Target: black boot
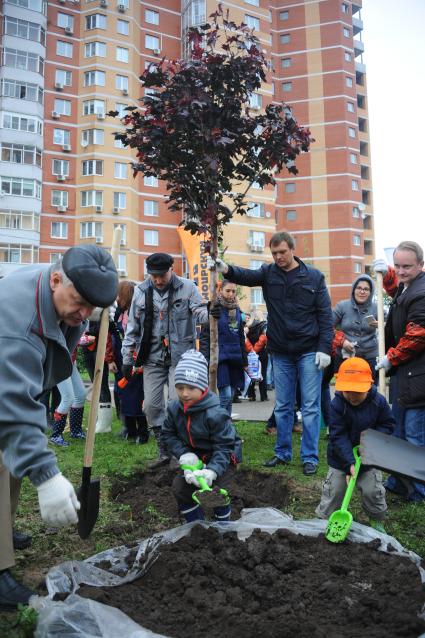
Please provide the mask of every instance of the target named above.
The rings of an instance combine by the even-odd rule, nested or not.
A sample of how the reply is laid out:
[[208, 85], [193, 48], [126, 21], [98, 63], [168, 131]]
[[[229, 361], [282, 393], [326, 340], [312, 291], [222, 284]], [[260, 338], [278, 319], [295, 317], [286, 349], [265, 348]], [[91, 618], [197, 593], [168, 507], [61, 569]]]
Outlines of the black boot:
[[0, 609], [7, 611], [9, 611], [17, 608], [18, 604], [28, 604], [30, 597], [36, 594], [24, 585], [15, 580], [8, 569], [7, 569], [0, 572]]
[[159, 456], [156, 460], [148, 464], [149, 469], [156, 469], [160, 467], [164, 466], [168, 464], [170, 460], [170, 456], [163, 443], [162, 439], [161, 426], [152, 427], [152, 428], [158, 447]]
[[149, 434], [147, 422], [146, 417], [144, 415], [136, 417], [137, 427], [137, 435], [136, 442], [142, 444], [148, 443], [149, 438]]
[[137, 432], [136, 417], [130, 416], [124, 416], [123, 418], [127, 434], [126, 438], [130, 441], [135, 441], [137, 436]]
[[25, 549], [31, 546], [32, 541], [32, 537], [26, 534], [13, 530], [13, 546], [15, 550], [20, 550]]
[[83, 415], [84, 411], [84, 407], [71, 407], [69, 417], [70, 428], [71, 434], [70, 433], [71, 438], [81, 439], [85, 439], [85, 435], [82, 429]]

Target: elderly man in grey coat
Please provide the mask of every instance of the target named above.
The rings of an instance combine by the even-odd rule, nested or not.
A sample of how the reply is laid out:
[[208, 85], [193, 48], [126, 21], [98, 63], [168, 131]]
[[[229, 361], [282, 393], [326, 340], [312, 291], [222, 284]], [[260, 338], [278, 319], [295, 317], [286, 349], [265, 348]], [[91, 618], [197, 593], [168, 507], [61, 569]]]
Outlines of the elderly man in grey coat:
[[18, 499], [21, 479], [26, 476], [37, 489], [41, 516], [46, 523], [56, 527], [76, 523], [79, 504], [73, 486], [60, 472], [55, 455], [49, 448], [45, 434], [46, 422], [45, 406], [38, 400], [44, 392], [70, 376], [72, 371], [71, 355], [95, 306], [106, 307], [115, 301], [118, 285], [118, 275], [111, 257], [105, 250], [93, 245], [70, 247], [59, 263], [52, 266], [38, 265], [20, 268], [0, 281], [0, 305], [2, 309], [0, 320], [0, 383], [2, 390], [0, 394], [0, 609], [13, 609], [20, 603], [27, 603], [32, 593], [30, 589], [16, 581], [9, 570], [14, 566], [12, 522]]

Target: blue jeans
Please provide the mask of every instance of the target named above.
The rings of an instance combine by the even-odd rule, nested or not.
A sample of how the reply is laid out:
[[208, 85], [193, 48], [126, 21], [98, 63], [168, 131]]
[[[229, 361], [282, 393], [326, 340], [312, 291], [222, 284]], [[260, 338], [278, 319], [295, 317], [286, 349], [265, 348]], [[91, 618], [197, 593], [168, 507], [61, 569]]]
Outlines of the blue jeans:
[[231, 417], [232, 410], [232, 406], [234, 391], [233, 387], [229, 385], [223, 387], [219, 389], [219, 394], [220, 406], [224, 408], [228, 413]]
[[292, 457], [292, 440], [293, 418], [297, 380], [299, 381], [301, 394], [301, 407], [303, 423], [303, 431], [301, 443], [301, 461], [318, 465], [318, 447], [321, 419], [321, 387], [322, 373], [315, 364], [315, 353], [308, 353], [296, 356], [290, 356], [274, 353], [273, 358], [274, 378], [276, 399], [275, 412], [277, 435], [275, 454], [280, 459], [290, 461]]

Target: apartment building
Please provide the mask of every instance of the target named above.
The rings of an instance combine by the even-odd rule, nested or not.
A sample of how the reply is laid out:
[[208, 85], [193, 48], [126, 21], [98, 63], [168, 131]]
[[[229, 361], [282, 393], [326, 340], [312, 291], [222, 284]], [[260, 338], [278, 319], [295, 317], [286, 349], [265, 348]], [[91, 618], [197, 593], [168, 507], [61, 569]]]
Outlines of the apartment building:
[[[126, 105], [138, 106], [143, 92], [138, 79], [147, 65], [162, 58], [175, 59], [185, 54], [185, 35], [189, 27], [203, 23], [218, 4], [209, 0], [93, 0], [69, 1], [7, 0], [2, 3], [1, 130], [0, 266], [4, 272], [25, 262], [52, 262], [72, 244], [94, 241], [109, 249], [115, 224], [124, 228], [119, 260], [120, 275], [138, 279], [144, 278], [146, 256], [161, 249], [174, 255], [177, 273], [186, 272], [185, 255], [176, 231], [180, 218], [167, 210], [165, 186], [153, 177], [133, 176], [130, 163], [135, 156], [113, 139], [120, 123], [106, 114], [112, 109], [124, 114]], [[244, 21], [254, 29], [273, 64], [266, 84], [249, 99], [254, 113], [273, 101], [291, 104], [298, 122], [310, 128], [315, 139], [311, 152], [298, 160], [299, 175], [280, 174], [276, 187], [259, 188], [254, 184], [248, 194], [250, 206], [248, 217], [235, 219], [225, 232], [226, 256], [231, 262], [254, 268], [269, 260], [268, 240], [276, 230], [288, 230], [296, 237], [297, 255], [324, 271], [334, 302], [347, 296], [353, 277], [367, 269], [373, 253], [373, 217], [365, 67], [362, 58], [360, 1], [320, 0], [235, 0], [221, 3], [236, 23]], [[243, 302], [244, 308], [264, 308], [261, 289], [251, 289]]]

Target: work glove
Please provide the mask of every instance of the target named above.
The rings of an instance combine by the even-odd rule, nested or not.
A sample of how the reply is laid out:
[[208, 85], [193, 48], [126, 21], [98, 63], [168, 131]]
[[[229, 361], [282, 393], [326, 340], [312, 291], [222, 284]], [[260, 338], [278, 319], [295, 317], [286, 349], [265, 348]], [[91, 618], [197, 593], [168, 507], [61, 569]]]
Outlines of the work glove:
[[194, 478], [200, 477], [204, 479], [207, 483], [208, 486], [211, 487], [212, 483], [216, 480], [217, 476], [216, 472], [205, 468], [201, 470], [197, 470], [193, 472]]
[[185, 469], [187, 470], [184, 470], [184, 476], [186, 483], [191, 484], [192, 484], [197, 487], [199, 487], [199, 483], [194, 475], [194, 471]]
[[384, 276], [387, 274], [388, 270], [388, 266], [385, 260], [381, 258], [382, 259], [377, 259], [373, 260], [372, 265], [372, 267], [375, 273], [380, 273]]
[[215, 302], [209, 306], [209, 313], [214, 319], [219, 320], [221, 316], [222, 308], [221, 304], [219, 302]]
[[377, 371], [382, 368], [387, 372], [392, 368], [392, 365], [387, 356], [385, 356], [380, 358], [375, 367], [375, 371], [376, 369]]
[[228, 265], [222, 260], [218, 258], [214, 259], [210, 256], [207, 256], [207, 268], [210, 270], [215, 270], [219, 273], [226, 274], [228, 271]]
[[133, 373], [133, 365], [131, 364], [123, 364], [122, 367], [122, 373], [123, 377], [129, 381], [130, 380], [131, 380]]
[[199, 462], [199, 457], [194, 453], [190, 452], [182, 454], [179, 458], [179, 462], [180, 466], [185, 465], [192, 466], [197, 466]]
[[37, 487], [41, 517], [47, 523], [55, 527], [65, 526], [72, 523], [77, 523], [78, 519], [77, 512], [80, 508], [80, 504], [72, 485], [60, 472]]
[[328, 366], [330, 365], [331, 359], [330, 355], [327, 354], [319, 351], [317, 353], [316, 351], [315, 363], [317, 366], [319, 370], [323, 370]]

